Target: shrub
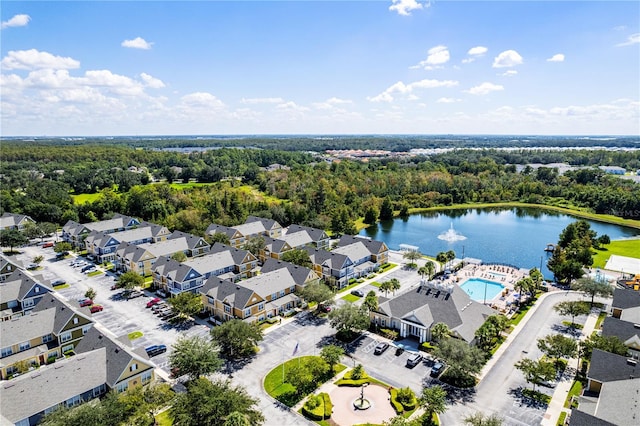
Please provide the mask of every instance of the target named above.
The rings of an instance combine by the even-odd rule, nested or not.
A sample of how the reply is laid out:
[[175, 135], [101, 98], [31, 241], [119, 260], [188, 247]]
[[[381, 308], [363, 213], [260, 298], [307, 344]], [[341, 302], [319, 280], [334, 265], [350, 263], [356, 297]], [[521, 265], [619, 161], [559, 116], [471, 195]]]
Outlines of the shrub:
[[318, 407], [322, 404], [323, 399], [316, 395], [311, 395], [305, 403], [305, 407], [309, 410], [312, 410]]
[[395, 410], [398, 415], [402, 414], [404, 412], [404, 408], [403, 406], [397, 399], [398, 390], [392, 387], [389, 391], [391, 396], [391, 403]]
[[422, 343], [419, 348], [420, 351], [429, 352], [429, 353], [433, 351], [436, 347], [436, 346], [426, 341]]
[[398, 332], [397, 331], [385, 328], [381, 328], [380, 331], [381, 334], [385, 337], [391, 340], [395, 340], [397, 338], [398, 334]]
[[567, 412], [563, 411], [560, 415], [557, 424], [559, 426], [563, 426], [565, 425], [566, 415], [567, 417]]
[[366, 374], [362, 365], [363, 364], [358, 364], [358, 365], [345, 375], [345, 378], [348, 374], [350, 376], [349, 378], [356, 380], [363, 378]]
[[339, 386], [343, 386], [356, 387], [361, 386], [365, 383], [370, 383], [370, 378], [366, 377], [368, 378], [356, 379], [358, 380], [350, 379], [342, 379], [338, 380], [335, 384]]
[[331, 417], [332, 411], [332, 403], [330, 397], [328, 393], [322, 393], [319, 395], [321, 395], [323, 399], [324, 411], [324, 418], [327, 419]]

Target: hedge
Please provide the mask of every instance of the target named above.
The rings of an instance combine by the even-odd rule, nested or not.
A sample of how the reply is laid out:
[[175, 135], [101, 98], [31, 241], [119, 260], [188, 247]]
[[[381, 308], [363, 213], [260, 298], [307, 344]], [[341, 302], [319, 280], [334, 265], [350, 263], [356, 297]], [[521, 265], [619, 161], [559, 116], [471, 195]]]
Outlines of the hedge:
[[324, 405], [324, 418], [327, 419], [331, 417], [332, 411], [332, 403], [330, 397], [328, 393], [323, 392], [323, 393], [319, 394], [322, 396]]
[[321, 405], [311, 410], [307, 409], [306, 405], [303, 405], [302, 410], [303, 415], [313, 420], [319, 421], [324, 420], [324, 409], [322, 403]]
[[429, 342], [424, 342], [420, 345], [419, 350], [426, 352], [430, 352], [436, 348], [437, 347]]
[[359, 379], [356, 380], [352, 379], [346, 379], [344, 378], [339, 380], [335, 382], [336, 385], [341, 386], [345, 386], [354, 387], [361, 386], [365, 383], [370, 383], [370, 378], [366, 377]]
[[389, 391], [391, 396], [391, 403], [395, 410], [398, 415], [402, 414], [404, 412], [404, 408], [402, 404], [396, 400], [397, 394], [397, 389], [393, 388], [392, 387]]

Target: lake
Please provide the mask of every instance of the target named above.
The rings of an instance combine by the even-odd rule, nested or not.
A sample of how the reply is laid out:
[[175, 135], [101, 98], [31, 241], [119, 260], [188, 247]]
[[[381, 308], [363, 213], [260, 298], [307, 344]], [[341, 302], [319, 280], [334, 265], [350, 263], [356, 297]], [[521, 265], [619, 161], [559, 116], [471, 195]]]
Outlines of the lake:
[[[458, 258], [469, 257], [481, 259], [485, 263], [502, 263], [529, 269], [542, 266], [543, 275], [548, 279], [552, 279], [553, 275], [545, 266], [550, 253], [543, 251], [547, 244], [557, 242], [562, 229], [579, 218], [552, 211], [533, 208], [486, 208], [484, 209], [461, 209], [430, 212], [412, 215], [405, 219], [399, 218], [379, 223], [361, 231], [360, 235], [385, 242], [390, 249], [399, 250], [401, 244], [417, 246], [422, 253], [433, 257], [440, 252], [453, 250]], [[606, 234], [613, 240], [634, 237], [640, 235], [640, 230], [611, 224], [587, 220], [598, 236]], [[466, 238], [450, 241], [438, 238], [441, 233], [443, 238], [450, 236]]]

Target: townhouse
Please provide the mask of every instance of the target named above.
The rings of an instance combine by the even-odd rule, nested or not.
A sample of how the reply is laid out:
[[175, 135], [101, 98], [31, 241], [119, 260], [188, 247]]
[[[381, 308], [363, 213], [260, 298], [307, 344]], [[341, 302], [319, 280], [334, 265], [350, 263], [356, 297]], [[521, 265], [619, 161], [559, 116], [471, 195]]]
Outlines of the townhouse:
[[35, 281], [32, 277], [20, 270], [15, 270], [10, 276], [0, 283], [0, 321], [6, 320], [29, 313], [34, 307], [44, 296], [52, 291], [51, 288]]
[[327, 233], [323, 230], [311, 227], [295, 224], [291, 224], [287, 229], [285, 236], [291, 234], [296, 234], [300, 232], [305, 232], [308, 236], [311, 241], [311, 246], [318, 249], [329, 250], [330, 248], [330, 238]]
[[275, 261], [273, 265], [269, 264], [265, 270], [259, 275], [237, 283], [217, 277], [212, 277], [207, 280], [201, 290], [204, 306], [211, 316], [222, 322], [235, 318], [241, 319], [254, 323], [259, 322], [278, 315], [285, 315], [300, 305], [301, 299], [294, 293], [307, 284], [319, 278], [311, 269], [289, 264]]
[[85, 237], [85, 246], [89, 254], [94, 255], [97, 263], [112, 262], [116, 259], [116, 251], [119, 245], [124, 242], [134, 245], [149, 243], [154, 243], [166, 240], [171, 233], [166, 227], [150, 224], [143, 222], [139, 227], [112, 233], [106, 233], [98, 231], [92, 231]]
[[135, 218], [128, 216], [119, 214], [115, 214], [112, 219], [82, 224], [70, 220], [63, 226], [62, 233], [62, 240], [69, 243], [76, 249], [85, 249], [84, 241], [87, 236], [93, 231], [109, 234], [140, 226], [140, 222]]
[[206, 231], [206, 235], [212, 236], [217, 233], [221, 233], [225, 235], [229, 238], [229, 244], [234, 247], [240, 248], [252, 238], [261, 236], [276, 239], [282, 236], [282, 228], [279, 223], [271, 219], [266, 219], [253, 216], [249, 216], [244, 224], [230, 227], [214, 224], [209, 225]]
[[327, 285], [336, 289], [344, 288], [348, 284], [350, 279], [355, 277], [353, 261], [346, 255], [340, 253], [330, 252], [325, 250], [308, 247], [305, 249], [308, 253], [313, 266], [313, 270], [324, 280]]
[[36, 223], [32, 218], [26, 215], [16, 214], [5, 212], [0, 217], [0, 230], [7, 230], [16, 229], [22, 231], [28, 223]]
[[640, 323], [640, 292], [630, 289], [616, 288], [613, 293], [612, 308], [611, 312], [613, 317], [626, 321], [636, 323]]
[[432, 340], [431, 331], [432, 326], [440, 322], [447, 325], [453, 336], [471, 344], [475, 342], [475, 332], [484, 323], [488, 316], [496, 314], [495, 310], [481, 303], [472, 300], [467, 293], [455, 284], [445, 285], [432, 281], [423, 280], [420, 286], [408, 290], [390, 299], [380, 297], [378, 309], [370, 312], [370, 317], [373, 323], [380, 327], [398, 330], [400, 337], [415, 336], [421, 342]]
[[372, 239], [359, 236], [344, 235], [338, 240], [337, 248], [333, 251], [340, 250], [347, 250], [347, 248], [353, 245], [359, 246], [364, 245], [371, 256], [367, 259], [364, 255], [360, 260], [352, 259], [357, 266], [365, 262], [370, 262], [377, 267], [378, 267], [389, 262], [389, 249], [385, 243], [381, 241], [373, 240]]
[[14, 273], [18, 268], [15, 263], [10, 260], [4, 255], [0, 253], [0, 282], [5, 281], [7, 277]]

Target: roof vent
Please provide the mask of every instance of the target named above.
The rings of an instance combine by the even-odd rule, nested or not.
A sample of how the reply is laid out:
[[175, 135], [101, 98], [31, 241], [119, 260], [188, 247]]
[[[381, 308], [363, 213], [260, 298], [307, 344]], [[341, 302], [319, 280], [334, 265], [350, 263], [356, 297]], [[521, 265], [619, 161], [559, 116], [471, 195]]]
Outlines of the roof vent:
[[634, 328], [639, 329], [640, 329], [640, 324], [636, 323], [633, 324]]
[[629, 365], [633, 365], [634, 367], [637, 363], [637, 361], [633, 359], [627, 359], [627, 364]]

